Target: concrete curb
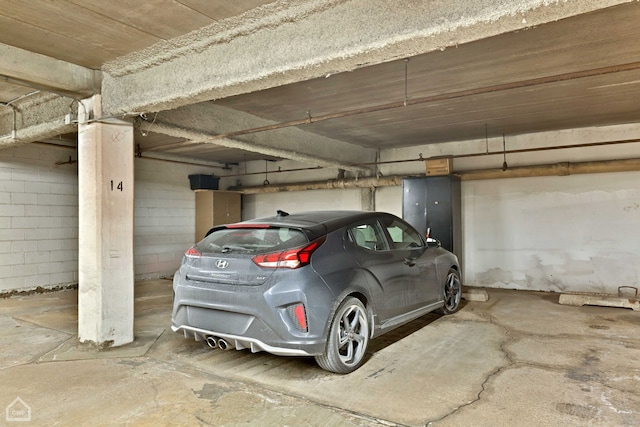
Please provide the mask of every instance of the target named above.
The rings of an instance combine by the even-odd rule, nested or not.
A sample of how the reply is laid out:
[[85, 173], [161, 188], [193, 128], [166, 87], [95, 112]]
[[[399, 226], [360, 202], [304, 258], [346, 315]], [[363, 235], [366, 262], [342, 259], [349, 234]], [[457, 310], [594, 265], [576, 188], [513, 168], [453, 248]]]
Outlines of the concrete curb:
[[462, 298], [468, 301], [486, 302], [489, 298], [488, 293], [483, 289], [468, 288], [463, 290]]
[[577, 306], [592, 305], [610, 307], [629, 308], [635, 311], [640, 311], [640, 301], [636, 298], [621, 297], [615, 296], [596, 294], [561, 294], [559, 298], [559, 304]]

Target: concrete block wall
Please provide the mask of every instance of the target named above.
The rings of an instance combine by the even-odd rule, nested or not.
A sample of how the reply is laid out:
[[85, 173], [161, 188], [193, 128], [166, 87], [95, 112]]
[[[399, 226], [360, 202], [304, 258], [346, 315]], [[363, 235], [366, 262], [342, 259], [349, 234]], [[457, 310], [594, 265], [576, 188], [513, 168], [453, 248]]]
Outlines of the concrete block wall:
[[171, 277], [178, 268], [185, 251], [194, 244], [195, 224], [195, 193], [191, 190], [188, 175], [198, 173], [209, 174], [213, 173], [212, 169], [137, 157], [135, 165], [135, 208], [134, 239], [135, 279]]
[[[45, 289], [78, 284], [78, 181], [76, 164], [56, 165], [56, 162], [66, 162], [70, 157], [77, 159], [74, 149], [35, 143], [0, 150], [0, 293], [16, 290], [29, 290], [41, 287]], [[188, 175], [195, 173], [210, 174], [214, 172], [211, 168], [140, 158], [135, 159], [135, 205], [134, 258], [136, 279], [171, 277], [178, 267], [184, 253], [194, 242], [195, 216], [195, 194], [190, 188]]]
[[0, 151], [0, 292], [18, 289], [28, 289], [76, 284], [78, 279], [78, 204], [76, 163], [57, 165], [55, 163], [68, 161], [70, 155], [75, 159], [75, 152], [66, 148], [45, 147], [41, 144], [29, 144]]
[[[640, 243], [631, 236], [640, 235], [640, 220], [637, 214], [640, 203], [640, 172], [619, 173], [463, 182], [462, 190], [463, 202], [464, 277], [468, 285], [551, 291], [615, 292], [618, 286], [640, 286]], [[75, 150], [33, 143], [0, 151], [0, 293], [18, 289], [47, 288], [77, 283], [78, 235], [77, 173], [75, 164], [55, 164], [75, 157]], [[195, 196], [189, 185], [188, 174], [222, 172], [211, 168], [142, 158], [135, 161], [135, 218], [134, 241], [135, 275], [137, 279], [169, 277], [176, 271], [185, 250], [194, 243], [195, 215]], [[278, 209], [293, 211], [316, 209], [365, 209], [361, 189], [281, 193], [269, 193], [243, 196], [243, 219], [271, 215]], [[509, 149], [559, 144], [566, 145], [587, 142], [638, 138], [639, 125], [609, 127], [534, 134], [508, 138]], [[640, 143], [586, 149], [577, 149], [508, 156], [509, 166], [559, 162], [640, 157]], [[381, 151], [381, 161], [400, 160], [444, 154], [459, 154], [486, 150], [486, 141], [464, 141], [442, 145]], [[375, 209], [402, 215], [402, 191], [400, 187], [384, 187], [374, 190]], [[314, 181], [336, 179], [335, 171], [321, 169], [316, 171], [271, 173], [268, 178], [272, 183]], [[454, 169], [463, 170], [502, 166], [502, 156], [492, 156], [454, 160]], [[423, 161], [385, 165], [381, 172], [386, 176], [424, 173]], [[240, 178], [243, 185], [261, 185], [266, 176], [252, 175]], [[264, 170], [264, 162], [251, 162], [240, 169], [248, 172]], [[269, 167], [285, 169], [306, 166], [283, 160]], [[238, 177], [220, 179], [221, 190], [237, 183]], [[490, 151], [499, 151], [502, 142], [490, 140]]]

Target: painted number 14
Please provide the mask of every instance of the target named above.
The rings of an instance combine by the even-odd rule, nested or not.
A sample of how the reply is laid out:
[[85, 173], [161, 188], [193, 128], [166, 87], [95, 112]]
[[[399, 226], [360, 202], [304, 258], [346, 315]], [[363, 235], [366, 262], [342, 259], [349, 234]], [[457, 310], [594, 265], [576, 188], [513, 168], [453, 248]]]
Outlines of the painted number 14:
[[[117, 190], [122, 191], [123, 191], [123, 182], [121, 181], [116, 184], [114, 182], [113, 180], [110, 181], [111, 187], [111, 191]], [[114, 186], [115, 185], [115, 188]]]

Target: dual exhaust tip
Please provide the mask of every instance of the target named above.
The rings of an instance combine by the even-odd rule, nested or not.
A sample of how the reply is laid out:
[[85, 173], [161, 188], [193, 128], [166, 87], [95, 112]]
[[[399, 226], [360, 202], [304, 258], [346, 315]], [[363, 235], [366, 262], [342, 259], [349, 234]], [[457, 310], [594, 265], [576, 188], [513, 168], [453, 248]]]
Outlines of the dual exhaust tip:
[[213, 336], [206, 336], [205, 340], [208, 346], [213, 349], [218, 348], [222, 350], [229, 350], [233, 348], [233, 346], [225, 340], [225, 339]]

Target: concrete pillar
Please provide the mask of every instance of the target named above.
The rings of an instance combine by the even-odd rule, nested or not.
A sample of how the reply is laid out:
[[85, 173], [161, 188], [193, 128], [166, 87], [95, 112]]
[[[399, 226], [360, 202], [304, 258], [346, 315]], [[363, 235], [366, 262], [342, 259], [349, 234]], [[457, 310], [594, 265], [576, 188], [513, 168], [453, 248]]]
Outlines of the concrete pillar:
[[132, 123], [113, 119], [83, 123], [83, 116], [101, 117], [101, 97], [96, 95], [79, 108], [78, 164], [79, 186], [79, 289], [78, 296], [79, 310], [78, 333], [81, 342], [89, 342], [102, 347], [119, 346], [133, 341], [134, 301], [133, 223], [134, 219], [134, 144]]

